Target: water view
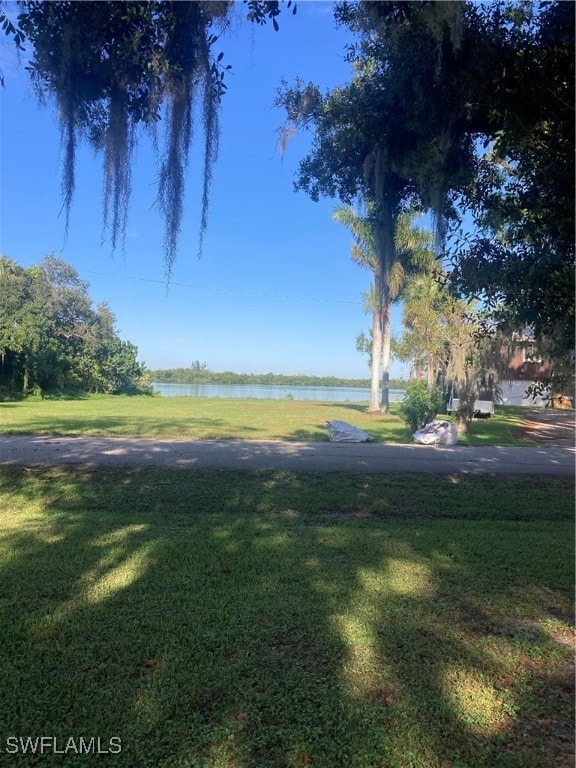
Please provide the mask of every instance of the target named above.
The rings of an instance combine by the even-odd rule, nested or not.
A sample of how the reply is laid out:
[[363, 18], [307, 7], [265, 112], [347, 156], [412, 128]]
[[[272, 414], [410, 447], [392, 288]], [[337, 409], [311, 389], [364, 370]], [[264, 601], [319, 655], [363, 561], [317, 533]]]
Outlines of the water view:
[[[262, 399], [286, 399], [337, 402], [368, 402], [370, 398], [370, 388], [315, 386], [253, 385], [227, 385], [205, 384], [169, 383], [152, 382], [152, 386], [156, 392], [165, 397], [211, 397], [247, 399], [251, 398]], [[390, 402], [400, 402], [404, 395], [404, 390], [390, 389]]]

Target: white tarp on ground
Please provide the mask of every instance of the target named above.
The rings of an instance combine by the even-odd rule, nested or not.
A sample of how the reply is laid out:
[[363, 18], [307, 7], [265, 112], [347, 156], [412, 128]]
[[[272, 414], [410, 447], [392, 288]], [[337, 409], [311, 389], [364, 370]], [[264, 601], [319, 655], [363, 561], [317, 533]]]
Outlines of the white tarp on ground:
[[334, 420], [326, 423], [329, 434], [329, 440], [332, 442], [364, 442], [373, 440], [372, 437], [362, 430], [346, 422], [338, 420]]
[[445, 421], [433, 421], [421, 429], [416, 431], [413, 436], [415, 442], [424, 445], [455, 445], [458, 441], [458, 434], [455, 426], [449, 422]]

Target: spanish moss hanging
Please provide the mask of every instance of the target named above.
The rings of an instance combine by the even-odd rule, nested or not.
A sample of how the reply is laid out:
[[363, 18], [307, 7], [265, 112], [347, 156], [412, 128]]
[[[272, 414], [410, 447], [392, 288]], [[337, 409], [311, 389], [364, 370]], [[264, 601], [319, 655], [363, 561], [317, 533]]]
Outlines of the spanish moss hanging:
[[124, 247], [131, 188], [131, 172], [140, 126], [153, 129], [163, 120], [165, 147], [159, 158], [157, 202], [164, 221], [164, 253], [166, 273], [169, 278], [176, 257], [183, 212], [186, 170], [196, 119], [200, 119], [203, 145], [203, 173], [199, 230], [200, 252], [208, 220], [208, 208], [212, 168], [218, 153], [218, 107], [225, 91], [223, 55], [213, 56], [212, 49], [229, 16], [232, 2], [22, 2], [19, 25], [34, 50], [28, 67], [36, 92], [41, 99], [54, 98], [58, 111], [62, 144], [62, 199], [67, 233], [75, 186], [76, 153], [80, 140], [87, 139], [103, 159], [103, 235], [113, 250]]

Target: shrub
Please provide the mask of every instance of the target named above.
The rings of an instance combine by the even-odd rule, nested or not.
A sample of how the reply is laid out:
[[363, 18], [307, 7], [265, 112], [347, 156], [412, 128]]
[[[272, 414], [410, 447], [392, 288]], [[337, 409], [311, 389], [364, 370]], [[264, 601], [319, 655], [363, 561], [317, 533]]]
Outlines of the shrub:
[[406, 396], [399, 409], [400, 416], [413, 432], [421, 428], [426, 424], [432, 421], [442, 406], [442, 392], [440, 387], [436, 386], [431, 388], [425, 383], [421, 381], [414, 381], [407, 384], [406, 389]]

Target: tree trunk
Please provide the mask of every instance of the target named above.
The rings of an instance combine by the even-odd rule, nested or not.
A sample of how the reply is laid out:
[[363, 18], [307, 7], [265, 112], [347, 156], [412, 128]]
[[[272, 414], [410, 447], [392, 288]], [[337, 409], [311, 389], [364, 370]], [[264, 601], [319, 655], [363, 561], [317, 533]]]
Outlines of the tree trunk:
[[23, 375], [23, 379], [22, 394], [25, 395], [28, 393], [30, 376], [28, 363], [27, 360], [24, 364]]
[[466, 373], [463, 381], [457, 383], [459, 400], [459, 404], [456, 415], [457, 417], [457, 430], [459, 434], [464, 434], [468, 432], [470, 423], [472, 421], [474, 413], [474, 406], [477, 394], [476, 389], [473, 382]]
[[373, 336], [372, 343], [371, 385], [371, 392], [370, 403], [368, 409], [369, 413], [380, 413], [379, 394], [380, 377], [379, 375], [382, 352], [382, 330], [380, 312], [379, 310], [374, 310], [373, 315], [373, 323], [372, 332]]
[[[389, 283], [390, 270], [395, 258], [395, 244], [394, 239], [397, 220], [392, 199], [384, 194], [387, 185], [385, 179], [381, 178], [376, 194], [376, 199], [379, 204], [379, 224], [375, 231], [375, 238], [380, 264], [380, 287], [383, 341], [382, 342], [383, 370], [381, 411], [385, 413], [389, 412], [389, 374], [392, 336], [391, 329], [391, 315]], [[378, 180], [378, 172], [375, 179]], [[390, 180], [392, 187], [394, 182]], [[379, 161], [383, 161], [380, 156]]]
[[465, 410], [458, 409], [456, 415], [457, 422], [456, 426], [458, 434], [464, 434], [468, 433], [470, 420], [467, 409]]
[[431, 389], [435, 386], [437, 377], [434, 363], [434, 359], [431, 355], [428, 359], [427, 372], [427, 386]]
[[382, 377], [382, 387], [381, 410], [384, 414], [389, 412], [389, 374], [391, 354], [391, 346], [392, 336], [391, 329], [390, 304], [386, 289], [383, 296], [382, 323], [382, 366], [383, 370]]

